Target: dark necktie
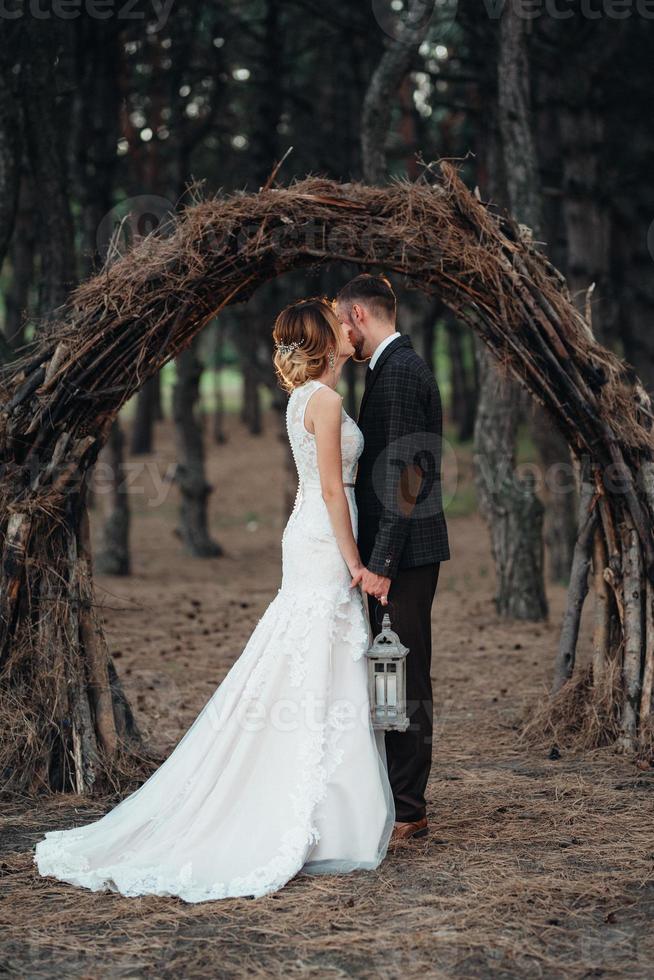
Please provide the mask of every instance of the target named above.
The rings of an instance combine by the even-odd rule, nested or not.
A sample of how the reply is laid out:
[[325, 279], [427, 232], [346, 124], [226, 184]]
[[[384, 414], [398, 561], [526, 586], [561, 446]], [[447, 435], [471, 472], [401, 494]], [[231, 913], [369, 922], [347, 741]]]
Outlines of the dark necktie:
[[365, 390], [367, 390], [370, 384], [371, 380], [373, 376], [373, 371], [369, 366], [366, 371], [365, 380]]

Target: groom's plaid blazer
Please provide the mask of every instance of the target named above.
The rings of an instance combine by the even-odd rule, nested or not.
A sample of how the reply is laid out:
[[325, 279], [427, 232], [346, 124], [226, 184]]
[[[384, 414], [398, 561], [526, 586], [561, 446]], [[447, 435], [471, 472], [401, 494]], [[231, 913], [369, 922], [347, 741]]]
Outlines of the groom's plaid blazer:
[[441, 464], [442, 410], [439, 389], [433, 374], [415, 351], [408, 336], [401, 336], [393, 341], [383, 350], [373, 370], [368, 369], [358, 420], [365, 442], [358, 469], [355, 489], [358, 512], [358, 543], [363, 563], [373, 572], [393, 579], [400, 569], [435, 563], [450, 558], [448, 536], [441, 495]]

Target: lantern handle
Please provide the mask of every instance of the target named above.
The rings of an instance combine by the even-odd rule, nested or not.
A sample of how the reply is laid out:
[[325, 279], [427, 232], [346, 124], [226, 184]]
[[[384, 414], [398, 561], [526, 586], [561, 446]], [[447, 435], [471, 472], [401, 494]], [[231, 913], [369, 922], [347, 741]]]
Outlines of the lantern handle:
[[393, 607], [393, 603], [388, 599], [386, 606], [382, 606], [381, 602], [377, 602], [375, 610], [375, 616], [379, 619], [378, 615], [381, 610], [382, 614], [380, 621], [377, 624], [379, 628], [383, 630], [384, 626], [384, 617], [387, 615], [389, 619], [389, 626], [392, 630], [392, 622], [391, 611]]

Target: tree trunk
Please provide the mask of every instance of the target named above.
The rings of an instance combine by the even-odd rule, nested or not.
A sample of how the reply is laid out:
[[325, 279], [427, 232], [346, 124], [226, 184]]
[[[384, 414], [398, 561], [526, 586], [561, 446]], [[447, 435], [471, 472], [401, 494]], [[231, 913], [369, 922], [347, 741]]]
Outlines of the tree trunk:
[[45, 35], [39, 21], [30, 17], [22, 19], [23, 68], [21, 79], [22, 109], [25, 137], [25, 150], [39, 204], [39, 253], [40, 257], [38, 307], [39, 316], [46, 322], [64, 301], [77, 279], [76, 270], [73, 221], [70, 206], [65, 145], [66, 117], [69, 113], [68, 96], [58, 95], [58, 80], [55, 73], [55, 64], [61, 53], [61, 47], [68, 44], [70, 35], [53, 21]]
[[[535, 141], [531, 120], [530, 66], [526, 32], [527, 23], [512, 4], [505, 7], [500, 24], [500, 62], [498, 79], [499, 113], [507, 191], [511, 211], [530, 228], [534, 237], [540, 240], [543, 229], [543, 208]], [[568, 582], [576, 531], [573, 523], [574, 509], [571, 505], [570, 490], [549, 489], [559, 472], [570, 474], [570, 455], [568, 447], [560, 432], [552, 427], [539, 406], [535, 404], [532, 420], [532, 433], [539, 452], [545, 479], [547, 508], [545, 512], [545, 539], [549, 546], [549, 568], [551, 581]]]
[[157, 407], [158, 377], [150, 377], [139, 391], [136, 399], [134, 419], [131, 432], [130, 451], [131, 455], [145, 455], [154, 452], [153, 438]]
[[[458, 427], [458, 437], [460, 441], [467, 441], [473, 437], [478, 404], [479, 376], [477, 362], [473, 352], [473, 362], [474, 370], [472, 378], [464, 360], [464, 344], [467, 338], [463, 325], [450, 315], [444, 317], [451, 373], [451, 391], [450, 408], [452, 421]], [[488, 411], [492, 410], [489, 404]]]
[[0, 267], [1, 269], [13, 233], [19, 197], [22, 143], [18, 97], [18, 85], [17, 76], [13, 69], [16, 62], [16, 23], [5, 19], [0, 37], [0, 71], [3, 81], [0, 91]]
[[654, 224], [650, 232], [651, 240], [648, 248], [647, 236], [643, 221], [644, 213], [639, 207], [637, 213], [626, 227], [613, 230], [614, 239], [619, 243], [615, 250], [619, 254], [616, 263], [621, 268], [618, 275], [619, 283], [620, 336], [625, 358], [636, 367], [646, 389], [654, 398], [654, 332], [651, 327], [654, 320]]
[[[537, 239], [542, 235], [543, 219], [535, 148], [530, 122], [530, 75], [525, 22], [513, 5], [506, 6], [500, 25], [502, 58], [499, 80], [499, 105], [509, 197], [512, 211], [529, 226]], [[586, 307], [585, 289], [589, 286], [589, 267], [598, 278], [608, 258], [607, 222], [597, 203], [591, 210], [591, 221], [579, 200], [580, 187], [586, 184], [588, 167], [596, 162], [596, 126], [584, 116], [577, 116], [575, 125], [568, 112], [563, 111], [562, 150], [566, 180], [563, 209], [568, 238], [568, 266], [580, 311]], [[595, 511], [589, 511], [589, 474], [582, 495], [568, 590], [568, 604], [563, 623], [553, 682], [554, 693], [572, 676], [580, 617], [588, 589], [587, 578], [593, 544]], [[548, 519], [547, 537], [556, 543], [551, 564], [552, 577], [566, 577], [571, 539], [569, 493], [554, 493]], [[548, 419], [538, 410], [535, 440], [544, 451], [541, 457], [547, 476], [551, 476], [556, 465], [569, 466], [569, 453], [560, 432], [553, 433]], [[631, 707], [625, 707], [628, 717], [623, 739], [633, 739], [636, 726]], [[592, 332], [589, 316], [587, 330]], [[585, 263], [590, 254], [590, 267]]]
[[130, 511], [129, 502], [125, 480], [124, 453], [124, 436], [118, 417], [111, 428], [107, 445], [100, 457], [98, 466], [102, 480], [102, 500], [106, 501], [104, 509], [107, 515], [104, 522], [102, 543], [96, 557], [96, 566], [99, 572], [106, 574], [126, 576], [131, 572], [129, 541]]
[[[544, 477], [542, 495], [545, 505], [545, 537], [548, 581], [565, 585], [569, 584], [577, 531], [577, 494], [571, 478], [572, 468], [569, 450], [563, 438], [538, 405], [534, 403], [531, 418], [531, 432], [538, 451]], [[534, 124], [535, 155], [544, 186], [540, 188], [540, 203], [537, 216], [538, 237], [546, 242], [550, 260], [565, 267], [567, 256], [565, 245], [565, 224], [562, 205], [562, 194], [556, 190], [563, 180], [564, 152], [561, 144], [560, 123], [560, 78], [558, 73], [541, 70], [536, 74], [539, 99]]]
[[[654, 332], [651, 327], [654, 317], [654, 227], [652, 216], [651, 191], [639, 184], [630, 186], [628, 196], [623, 192], [619, 213], [615, 214], [612, 229], [612, 281], [616, 284], [617, 304], [619, 315], [619, 334], [625, 357], [637, 370], [649, 395], [654, 397]], [[650, 157], [654, 150], [654, 139], [649, 135]]]
[[208, 498], [213, 488], [206, 480], [204, 458], [204, 419], [200, 410], [199, 385], [202, 372], [202, 365], [198, 356], [198, 336], [176, 359], [177, 376], [173, 394], [173, 418], [175, 426], [178, 462], [176, 472], [176, 478], [181, 494], [179, 535], [188, 553], [196, 558], [214, 557], [223, 554], [221, 546], [211, 538], [208, 528], [207, 507]]
[[583, 605], [588, 591], [588, 578], [591, 562], [598, 516], [594, 486], [590, 469], [589, 461], [586, 457], [583, 461], [581, 476], [581, 487], [578, 520], [579, 533], [574, 550], [566, 610], [561, 631], [558, 655], [556, 660], [552, 690], [555, 694], [572, 675], [575, 664], [576, 649]]
[[572, 561], [579, 526], [576, 519], [576, 492], [572, 478], [572, 464], [569, 447], [559, 431], [553, 427], [546, 414], [538, 404], [532, 404], [531, 431], [538, 452], [544, 480], [543, 499], [545, 504], [544, 519], [544, 537], [547, 550], [548, 580], [555, 583], [567, 585], [570, 579]]
[[644, 636], [643, 631], [644, 625], [643, 612], [645, 593], [638, 533], [627, 515], [624, 523], [620, 525], [623, 565], [624, 625], [625, 640], [622, 667], [622, 677], [625, 694], [621, 717], [622, 731], [619, 744], [628, 751], [634, 747], [637, 730], [643, 661]]
[[251, 157], [257, 187], [264, 186], [279, 158], [279, 121], [284, 109], [285, 100], [284, 83], [284, 46], [286, 35], [281, 22], [284, 5], [280, 0], [265, 0], [262, 21], [262, 41], [258, 55], [259, 69], [254, 79], [257, 86], [256, 118], [257, 123], [253, 130]]
[[446, 312], [445, 308], [441, 301], [437, 299], [436, 301], [425, 304], [420, 328], [420, 333], [422, 348], [422, 356], [432, 373], [436, 376], [437, 371], [436, 358], [437, 327], [439, 320], [445, 316]]
[[239, 356], [242, 380], [241, 420], [251, 435], [260, 436], [263, 431], [263, 422], [261, 402], [260, 371], [257, 361], [258, 333], [258, 326], [260, 318], [260, 303], [259, 298], [255, 297], [247, 317], [239, 317], [238, 330], [235, 338]]
[[153, 398], [154, 404], [154, 418], [155, 422], [164, 420], [165, 415], [164, 414], [162, 392], [162, 377], [161, 373], [157, 373], [155, 380], [155, 390]]
[[120, 135], [120, 90], [115, 80], [120, 74], [121, 49], [117, 19], [100, 20], [93, 17], [84, 17], [75, 21], [75, 35], [77, 46], [76, 68], [75, 133], [75, 168], [81, 212], [82, 247], [80, 251], [80, 271], [83, 278], [103, 265], [107, 256], [100, 251], [105, 243], [98, 241], [98, 233], [113, 207], [117, 162], [116, 146]]
[[222, 372], [224, 356], [224, 347], [225, 331], [224, 324], [219, 319], [215, 324], [213, 329], [214, 343], [213, 369], [214, 385], [213, 390], [215, 403], [213, 417], [213, 439], [216, 444], [221, 445], [226, 443], [228, 438], [225, 427], [225, 409], [222, 379]]
[[361, 139], [364, 180], [372, 184], [382, 184], [387, 178], [386, 143], [390, 128], [392, 113], [402, 81], [410, 69], [424, 35], [424, 23], [419, 15], [424, 13], [425, 7], [424, 0], [410, 0], [405, 25], [382, 56], [369, 84], [363, 103], [361, 126]]
[[495, 608], [498, 614], [510, 618], [540, 620], [548, 615], [543, 578], [543, 551], [542, 546], [543, 506], [535, 495], [533, 482], [520, 480], [515, 471], [515, 449], [519, 422], [524, 404], [520, 385], [510, 377], [502, 377], [497, 363], [481, 340], [475, 337], [475, 352], [479, 390], [474, 428], [475, 480], [479, 510], [489, 529], [496, 580]]
[[[490, 349], [475, 337], [475, 353], [479, 391], [474, 429], [475, 476], [480, 512], [488, 524], [495, 567], [496, 585], [495, 607], [499, 615], [535, 621], [545, 618], [548, 612], [543, 575], [543, 507], [536, 495], [532, 479], [520, 480], [515, 472], [517, 429], [526, 403], [518, 382], [501, 370]], [[486, 175], [486, 193], [491, 200], [508, 204], [508, 170], [513, 164], [512, 156], [503, 152], [507, 134], [498, 139], [494, 113], [514, 117], [504, 95], [504, 101], [497, 110], [490, 104], [486, 106], [486, 139], [483, 170]], [[515, 73], [510, 63], [516, 55], [504, 44], [498, 55], [498, 86], [504, 86], [503, 71]]]
[[614, 618], [617, 612], [604, 572], [607, 565], [606, 549], [601, 527], [596, 523], [593, 540], [592, 572], [595, 597], [593, 637], [593, 658], [592, 662], [593, 676], [593, 683], [597, 686], [602, 682], [609, 660], [609, 652], [615, 645], [612, 641], [611, 635], [612, 625], [615, 630]]
[[433, 311], [430, 311], [424, 318], [421, 338], [422, 346], [422, 356], [432, 372], [435, 376], [435, 357], [434, 350], [436, 335], [436, 319]]
[[[75, 22], [75, 36], [77, 41], [75, 120], [75, 164], [81, 211], [82, 246], [80, 250], [80, 270], [85, 277], [112, 259], [103, 249], [98, 234], [113, 207], [117, 160], [116, 147], [120, 131], [120, 89], [114, 82], [120, 71], [119, 29], [114, 21], [83, 18]], [[109, 470], [102, 497], [104, 521], [101, 546], [96, 561], [99, 571], [108, 574], [126, 576], [130, 574], [129, 531], [129, 497], [124, 484], [124, 438], [119, 419], [115, 419], [102, 460]]]
[[5, 333], [8, 341], [15, 350], [25, 343], [25, 322], [27, 315], [30, 287], [33, 280], [36, 249], [36, 234], [34, 218], [35, 201], [32, 182], [25, 176], [21, 183], [17, 220], [10, 248], [11, 277], [6, 294], [6, 308]]
[[[50, 503], [56, 507], [56, 519], [29, 507], [12, 513], [6, 525], [1, 575], [0, 664], [3, 686], [30, 705], [29, 719], [22, 719], [17, 702], [4, 703], [0, 724], [0, 767], [3, 788], [22, 793], [47, 789], [83, 793], [107, 791], [113, 776], [124, 767], [124, 756], [132, 763], [143, 750], [141, 738], [108, 653], [102, 629], [95, 607], [87, 513], [84, 498], [88, 470], [94, 456], [95, 437], [74, 439], [69, 432], [61, 432], [50, 465], [35, 476], [41, 490], [47, 485]], [[42, 562], [38, 567], [26, 561], [29, 552], [37, 552]]]
[[495, 605], [498, 615], [514, 619], [536, 621], [547, 617], [548, 610], [542, 576], [542, 535], [543, 507], [534, 493], [530, 478], [520, 480], [515, 471], [514, 446], [523, 390], [513, 382], [504, 380], [478, 341], [480, 390], [475, 427], [475, 477], [480, 512], [490, 528], [491, 548], [496, 570], [496, 586]]
[[566, 276], [572, 295], [580, 310], [584, 312], [588, 288], [594, 283], [592, 314], [593, 332], [601, 343], [608, 345], [614, 340], [614, 298], [611, 285], [610, 262], [611, 218], [600, 156], [600, 151], [605, 137], [602, 120], [592, 106], [592, 95], [589, 89], [590, 77], [586, 75], [585, 67], [580, 64], [572, 79], [568, 78], [559, 107], [559, 121], [561, 132], [561, 158], [563, 166], [562, 209], [567, 247]]
[[641, 741], [646, 742], [647, 727], [650, 720], [652, 705], [652, 697], [654, 682], [654, 587], [647, 577], [645, 583], [646, 594], [645, 599], [646, 603], [645, 610], [645, 650], [639, 718], [639, 732]]
[[261, 399], [261, 393], [258, 378], [259, 373], [254, 360], [255, 354], [251, 351], [246, 351], [241, 366], [243, 383], [242, 396], [241, 419], [251, 435], [258, 436], [262, 434], [263, 430]]

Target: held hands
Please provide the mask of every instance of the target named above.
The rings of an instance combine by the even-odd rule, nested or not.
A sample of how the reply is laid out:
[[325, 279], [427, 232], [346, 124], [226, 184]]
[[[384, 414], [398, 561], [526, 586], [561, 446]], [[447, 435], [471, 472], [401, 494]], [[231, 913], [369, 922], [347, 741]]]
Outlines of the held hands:
[[375, 574], [363, 566], [352, 570], [352, 576], [351, 587], [353, 588], [360, 584], [365, 593], [376, 598], [381, 602], [382, 606], [386, 606], [388, 602], [388, 595], [391, 584], [391, 579], [386, 577]]

